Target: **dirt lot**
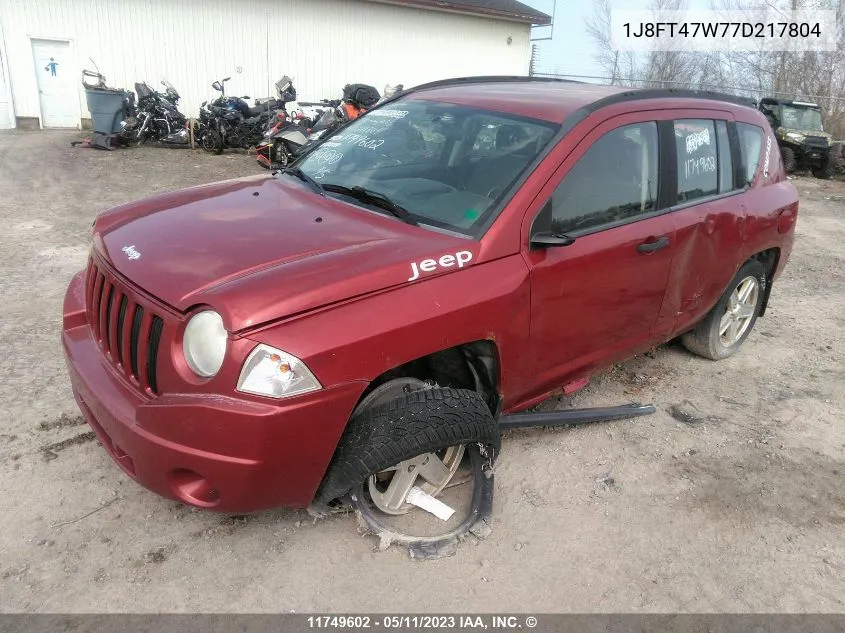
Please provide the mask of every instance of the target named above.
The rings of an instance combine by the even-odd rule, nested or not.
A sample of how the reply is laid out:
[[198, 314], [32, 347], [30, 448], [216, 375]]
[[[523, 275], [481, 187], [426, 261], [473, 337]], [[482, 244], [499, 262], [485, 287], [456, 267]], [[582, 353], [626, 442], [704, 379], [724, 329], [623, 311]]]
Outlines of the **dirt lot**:
[[843, 341], [845, 337], [845, 184], [796, 178], [803, 200], [793, 261], [774, 290], [770, 309], [737, 357], [718, 363], [699, 359], [672, 345], [630, 361], [601, 377], [574, 399], [578, 407], [637, 401], [656, 403], [659, 413], [648, 418], [569, 430], [509, 432], [498, 464], [491, 537], [467, 540], [453, 558], [423, 563], [410, 560], [404, 549], [373, 553], [373, 540], [358, 535], [353, 517], [339, 516], [314, 523], [305, 512], [280, 510], [242, 518], [196, 511], [149, 493], [120, 473], [80, 421], [65, 373], [59, 342], [62, 296], [69, 278], [85, 264], [88, 230], [95, 214], [113, 205], [156, 192], [261, 171], [250, 157], [150, 148], [109, 153], [68, 147], [75, 133], [0, 134], [0, 266], [0, 338], [5, 344], [0, 360], [0, 610], [33, 612], [152, 611], [413, 611], [656, 612], [845, 611], [845, 450]]

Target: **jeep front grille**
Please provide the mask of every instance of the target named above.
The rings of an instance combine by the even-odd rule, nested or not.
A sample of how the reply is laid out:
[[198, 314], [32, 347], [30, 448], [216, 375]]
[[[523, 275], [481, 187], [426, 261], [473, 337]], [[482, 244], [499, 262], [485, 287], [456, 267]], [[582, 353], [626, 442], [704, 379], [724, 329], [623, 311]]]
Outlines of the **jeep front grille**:
[[164, 327], [162, 318], [140, 304], [133, 296], [130, 290], [117, 278], [99, 267], [91, 260], [88, 267], [86, 283], [86, 306], [88, 321], [94, 336], [105, 354], [125, 376], [143, 390], [158, 394], [158, 351]]
[[818, 147], [826, 148], [828, 145], [827, 139], [823, 137], [813, 136], [806, 136], [805, 139], [806, 144], [811, 146]]

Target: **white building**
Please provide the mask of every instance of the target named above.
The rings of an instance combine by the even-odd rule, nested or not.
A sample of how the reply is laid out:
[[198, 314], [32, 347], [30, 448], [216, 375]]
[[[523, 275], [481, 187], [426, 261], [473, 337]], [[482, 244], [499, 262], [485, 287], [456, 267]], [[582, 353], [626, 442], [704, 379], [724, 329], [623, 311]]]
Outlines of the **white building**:
[[216, 79], [231, 75], [227, 93], [253, 97], [271, 96], [275, 80], [286, 73], [294, 79], [300, 101], [339, 98], [345, 83], [368, 83], [383, 91], [385, 84], [410, 86], [427, 81], [455, 76], [528, 74], [531, 24], [548, 24], [549, 17], [513, 0], [180, 0], [0, 0], [0, 128], [78, 127], [89, 115], [80, 71], [94, 68], [93, 59], [110, 86], [133, 90], [135, 82], [145, 81], [156, 89], [165, 77], [181, 94], [180, 110], [195, 117], [201, 102], [214, 94], [210, 84]]

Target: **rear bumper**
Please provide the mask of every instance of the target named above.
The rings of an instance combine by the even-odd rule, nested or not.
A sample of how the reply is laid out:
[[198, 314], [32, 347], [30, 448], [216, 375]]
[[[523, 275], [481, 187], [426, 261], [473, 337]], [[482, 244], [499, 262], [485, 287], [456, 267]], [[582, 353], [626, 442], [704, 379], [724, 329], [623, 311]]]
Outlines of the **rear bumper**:
[[235, 394], [167, 394], [152, 399], [140, 393], [112, 364], [95, 341], [85, 320], [83, 278], [75, 277], [66, 295], [62, 342], [74, 396], [84, 416], [113, 460], [134, 480], [158, 494], [198, 507], [230, 512], [247, 512], [282, 506], [306, 507], [314, 496], [350, 414], [366, 383], [350, 383], [277, 402], [245, 399]]

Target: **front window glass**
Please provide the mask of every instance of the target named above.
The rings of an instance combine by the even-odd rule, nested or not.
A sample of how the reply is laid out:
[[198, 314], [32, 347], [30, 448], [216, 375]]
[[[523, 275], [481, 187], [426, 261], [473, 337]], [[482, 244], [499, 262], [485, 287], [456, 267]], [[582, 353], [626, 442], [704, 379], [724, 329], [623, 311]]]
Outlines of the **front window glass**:
[[787, 128], [792, 129], [812, 131], [823, 131], [820, 111], [816, 109], [794, 106], [788, 106], [784, 105], [782, 108], [782, 125]]
[[630, 124], [613, 130], [596, 140], [570, 170], [554, 192], [552, 200], [552, 231], [557, 234], [574, 234], [597, 230], [602, 227], [635, 220], [654, 211], [657, 204], [658, 182], [658, 136], [656, 122]]
[[472, 235], [511, 186], [550, 141], [559, 125], [479, 108], [439, 102], [412, 100], [395, 102], [370, 112], [337, 132], [304, 158], [299, 166], [308, 176], [325, 186], [362, 187], [389, 197], [391, 201], [407, 210], [417, 222], [441, 227]]

